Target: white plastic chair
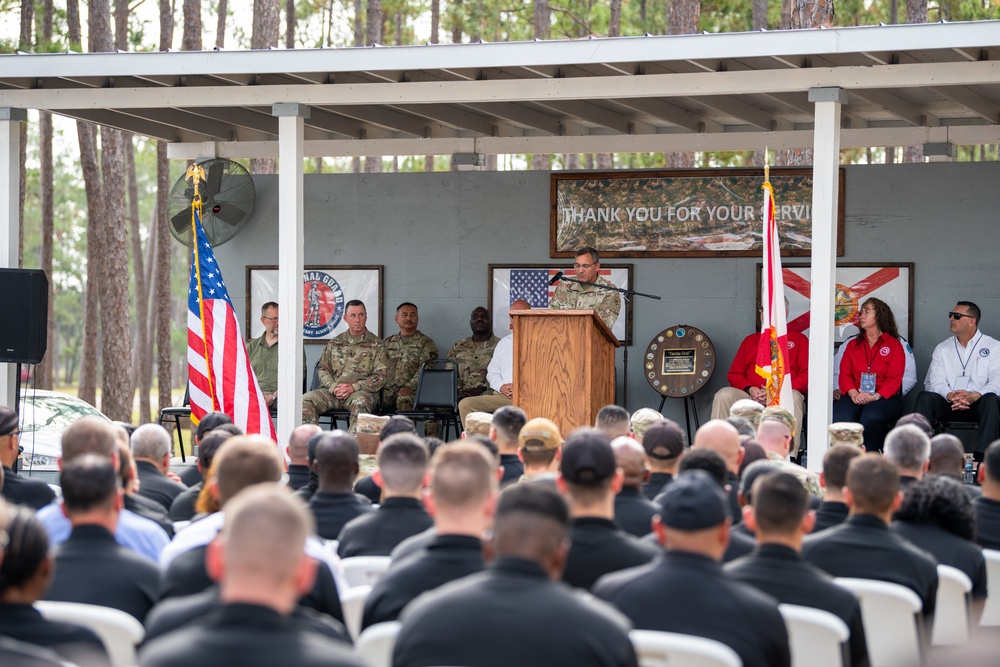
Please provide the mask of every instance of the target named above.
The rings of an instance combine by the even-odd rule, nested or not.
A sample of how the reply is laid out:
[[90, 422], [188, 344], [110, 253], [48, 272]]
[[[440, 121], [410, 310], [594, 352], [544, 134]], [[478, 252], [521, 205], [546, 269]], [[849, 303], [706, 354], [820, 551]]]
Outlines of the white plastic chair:
[[1000, 550], [983, 549], [983, 554], [986, 559], [988, 594], [980, 621], [980, 626], [1000, 626]]
[[175, 534], [180, 532], [186, 528], [191, 525], [192, 521], [188, 520], [184, 521], [174, 521], [173, 526]]
[[144, 639], [144, 629], [141, 623], [131, 615], [120, 610], [96, 605], [57, 601], [38, 601], [33, 605], [47, 619], [77, 624], [93, 631], [99, 636], [108, 652], [113, 667], [130, 667], [137, 664], [136, 646]]
[[742, 667], [742, 661], [733, 649], [720, 642], [710, 639], [677, 633], [643, 630], [632, 630], [629, 634], [637, 656], [640, 667]]
[[866, 636], [871, 667], [908, 667], [920, 663], [922, 654], [921, 619], [922, 602], [915, 592], [901, 585], [877, 580], [846, 578], [836, 578], [834, 582], [849, 590], [859, 599]]
[[373, 587], [367, 585], [351, 587], [340, 596], [340, 600], [346, 626], [353, 640], [359, 636], [366, 601]]
[[391, 562], [391, 556], [356, 556], [342, 559], [341, 562], [346, 580], [351, 587], [366, 585], [374, 586], [388, 569]]
[[792, 667], [846, 667], [850, 664], [848, 642], [851, 632], [842, 619], [827, 611], [798, 605], [780, 604], [779, 609], [788, 631]]
[[945, 565], [938, 565], [939, 584], [937, 592], [935, 611], [931, 636], [931, 644], [935, 646], [942, 645], [964, 645], [969, 641], [971, 634], [971, 598], [972, 582], [966, 574], [956, 568]]
[[391, 667], [393, 650], [401, 625], [397, 620], [375, 624], [365, 629], [355, 641], [355, 651], [365, 662], [370, 667]]

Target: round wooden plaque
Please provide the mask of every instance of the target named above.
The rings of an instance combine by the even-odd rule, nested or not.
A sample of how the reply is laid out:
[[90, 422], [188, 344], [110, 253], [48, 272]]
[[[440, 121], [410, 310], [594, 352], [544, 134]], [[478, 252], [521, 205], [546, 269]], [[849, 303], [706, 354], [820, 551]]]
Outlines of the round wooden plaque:
[[698, 328], [686, 325], [679, 325], [667, 329], [656, 335], [647, 347], [643, 359], [643, 373], [651, 387], [659, 394], [670, 397], [679, 398], [692, 395], [707, 385], [715, 369], [717, 360], [714, 346], [706, 334]]

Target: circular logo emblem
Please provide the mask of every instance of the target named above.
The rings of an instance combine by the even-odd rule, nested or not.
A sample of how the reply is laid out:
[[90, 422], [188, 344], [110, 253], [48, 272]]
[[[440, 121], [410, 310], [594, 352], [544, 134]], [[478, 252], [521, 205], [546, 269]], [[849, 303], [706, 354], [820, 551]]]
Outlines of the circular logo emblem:
[[846, 286], [837, 283], [835, 290], [835, 322], [838, 326], [855, 323], [858, 313], [858, 297]]
[[990, 353], [989, 348], [984, 348], [980, 350], [979, 351], [979, 356], [982, 357], [986, 357], [990, 356]]
[[342, 288], [330, 274], [320, 271], [306, 271], [303, 275], [303, 335], [307, 338], [322, 338], [330, 334], [342, 320], [345, 308], [345, 298]]
[[794, 341], [789, 340], [788, 342], [787, 340], [787, 346], [790, 350], [794, 348], [796, 346], [795, 345]]
[[676, 337], [681, 338], [685, 336], [686, 332], [683, 328], [677, 328], [676, 331]]
[[879, 352], [880, 356], [886, 357], [890, 354], [890, 350], [887, 346], [883, 346], [880, 350]]

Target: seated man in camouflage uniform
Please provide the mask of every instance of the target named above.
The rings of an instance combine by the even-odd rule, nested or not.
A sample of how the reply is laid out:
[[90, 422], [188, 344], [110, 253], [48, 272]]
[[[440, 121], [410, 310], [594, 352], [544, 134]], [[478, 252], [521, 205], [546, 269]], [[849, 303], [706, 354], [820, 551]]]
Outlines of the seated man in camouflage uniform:
[[344, 318], [349, 330], [332, 339], [323, 350], [318, 366], [319, 388], [304, 395], [302, 401], [302, 423], [317, 423], [320, 415], [331, 409], [350, 409], [350, 433], [356, 433], [358, 414], [372, 412], [376, 403], [376, 395], [383, 386], [388, 371], [383, 341], [366, 329], [367, 315], [364, 303], [359, 300], [347, 301]]
[[809, 494], [818, 498], [822, 498], [823, 494], [818, 475], [794, 463], [789, 460], [789, 452], [797, 424], [795, 418], [792, 413], [780, 406], [769, 406], [762, 411], [757, 432], [757, 440], [766, 452], [767, 459], [778, 463], [781, 471], [790, 473], [801, 482]]
[[418, 311], [415, 305], [409, 302], [398, 305], [395, 320], [401, 332], [385, 339], [384, 344], [388, 368], [383, 393], [383, 411], [388, 412], [413, 410], [420, 366], [425, 361], [438, 358], [438, 350], [433, 340], [417, 330], [418, 322]]
[[480, 306], [472, 311], [469, 324], [473, 335], [455, 343], [446, 357], [457, 362], [459, 371], [458, 384], [458, 395], [460, 400], [471, 396], [489, 395], [493, 393], [487, 380], [487, 370], [494, 351], [500, 339], [492, 333], [492, 318], [488, 309]]
[[[594, 310], [610, 329], [617, 320], [621, 309], [621, 298], [617, 291], [566, 281], [560, 281], [549, 304], [549, 309], [561, 309]], [[577, 250], [574, 266], [576, 280], [615, 288], [614, 284], [599, 275], [600, 261], [598, 252], [592, 247], [584, 247]]]

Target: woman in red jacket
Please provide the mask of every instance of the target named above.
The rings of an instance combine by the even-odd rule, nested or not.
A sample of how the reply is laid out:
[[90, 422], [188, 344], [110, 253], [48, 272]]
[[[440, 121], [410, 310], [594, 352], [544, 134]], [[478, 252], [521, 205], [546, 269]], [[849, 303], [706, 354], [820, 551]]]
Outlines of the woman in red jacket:
[[868, 451], [882, 451], [884, 437], [901, 415], [903, 410], [901, 388], [905, 359], [893, 313], [886, 303], [876, 298], [869, 298], [863, 304], [859, 314], [859, 327], [862, 333], [846, 343], [846, 350], [840, 366], [839, 386], [842, 396], [833, 405], [833, 421], [857, 422], [863, 424], [865, 446]]

